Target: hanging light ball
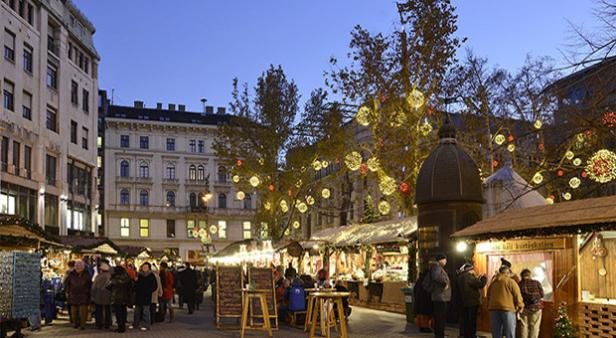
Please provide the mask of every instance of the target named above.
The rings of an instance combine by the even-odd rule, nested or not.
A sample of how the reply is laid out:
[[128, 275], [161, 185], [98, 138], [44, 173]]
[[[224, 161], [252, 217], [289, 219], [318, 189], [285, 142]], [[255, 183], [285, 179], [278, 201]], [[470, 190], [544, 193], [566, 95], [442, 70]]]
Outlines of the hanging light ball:
[[265, 202], [264, 205], [263, 204], [265, 210], [271, 210], [271, 203], [269, 202]]
[[514, 136], [512, 135], [508, 135], [507, 140], [509, 142], [513, 142], [514, 138]]
[[258, 163], [261, 165], [264, 165], [265, 163], [264, 157], [263, 159], [262, 157], [258, 159]]
[[304, 213], [308, 210], [308, 206], [303, 202], [302, 202], [297, 205], [297, 209], [303, 214]]
[[199, 238], [203, 238], [207, 236], [207, 230], [203, 228], [200, 228], [198, 232], [198, 236]]
[[578, 177], [574, 177], [569, 180], [569, 186], [574, 189], [578, 188], [580, 186], [581, 182], [581, 181]]
[[235, 183], [239, 183], [241, 178], [240, 177], [239, 175], [235, 175], [232, 177], [232, 181]]
[[543, 124], [541, 120], [537, 119], [534, 123], [533, 125], [535, 129], [541, 129]]
[[379, 202], [378, 207], [379, 212], [383, 215], [389, 214], [389, 213], [391, 209], [389, 202], [388, 202], [384, 200]]
[[299, 221], [296, 220], [292, 223], [292, 227], [295, 229], [299, 229], [301, 225]]
[[314, 205], [315, 203], [315, 198], [313, 196], [309, 195], [306, 198], [306, 203], [309, 205]]
[[321, 196], [325, 199], [329, 199], [331, 195], [331, 192], [329, 188], [323, 188], [321, 192]]
[[273, 192], [275, 190], [275, 186], [273, 184], [269, 184], [268, 186], [268, 190], [271, 192]]
[[544, 178], [542, 174], [540, 172], [536, 172], [532, 179], [533, 183], [537, 184], [541, 184], [542, 183]]
[[420, 108], [424, 103], [424, 97], [423, 93], [416, 89], [414, 89], [408, 94], [407, 98], [407, 102], [408, 104], [411, 108], [416, 110]]
[[549, 204], [553, 204], [555, 199], [556, 198], [552, 195], [546, 198], [546, 203]]
[[244, 200], [246, 196], [244, 192], [242, 191], [238, 191], [236, 194], [237, 201], [238, 200]]
[[507, 146], [507, 150], [510, 152], [514, 152], [516, 148], [515, 144], [512, 143]]
[[321, 161], [322, 167], [324, 169], [328, 167], [330, 163], [330, 162], [326, 160], [322, 160], [324, 161]]
[[392, 178], [386, 175], [382, 175], [380, 178], [379, 184], [379, 188], [382, 193], [387, 196], [393, 194], [397, 188], [396, 181]]
[[367, 168], [372, 172], [377, 172], [380, 168], [380, 163], [379, 159], [375, 157], [371, 157], [371, 158], [367, 160]]
[[360, 167], [362, 163], [362, 157], [360, 153], [355, 151], [353, 151], [345, 156], [345, 163], [349, 169], [353, 171], [357, 171]]
[[367, 126], [371, 123], [372, 117], [372, 113], [371, 109], [366, 106], [361, 106], [356, 114], [355, 118], [358, 124], [362, 125], [363, 126]]
[[281, 200], [279, 204], [280, 206], [281, 211], [284, 213], [288, 212], [288, 205], [286, 201], [287, 200]]
[[319, 171], [323, 168], [322, 165], [321, 161], [317, 160], [315, 160], [312, 164], [313, 167], [315, 171]]
[[291, 231], [288, 227], [284, 232], [285, 237], [286, 236], [290, 236], [291, 235]]
[[505, 136], [501, 134], [497, 134], [494, 139], [494, 142], [498, 145], [502, 145], [505, 141], [506, 140]]
[[568, 160], [572, 160], [574, 158], [575, 154], [574, 155], [573, 151], [569, 150], [565, 152], [565, 158]]
[[606, 183], [611, 181], [616, 178], [616, 153], [606, 149], [600, 149], [587, 161], [587, 165], [585, 170], [588, 174], [588, 177], [594, 181], [600, 183]]
[[243, 165], [243, 161], [238, 159], [236, 162], [237, 167], [241, 167]]
[[420, 130], [423, 136], [428, 136], [433, 130], [433, 128], [431, 124], [425, 119], [423, 123], [420, 128]]
[[567, 192], [564, 192], [566, 193], [562, 193], [564, 194], [562, 195], [565, 200], [570, 200], [572, 197], [571, 193]]
[[401, 183], [399, 188], [401, 192], [406, 193], [408, 193], [410, 191], [409, 186], [407, 183], [403, 182], [404, 183]]
[[562, 169], [558, 169], [557, 172], [557, 176], [562, 177], [564, 175], [564, 171]]
[[209, 228], [210, 233], [214, 234], [218, 232], [218, 229], [216, 225], [211, 225]]
[[199, 228], [195, 227], [191, 229], [191, 231], [192, 237], [197, 238], [199, 237]]
[[579, 158], [575, 158], [572, 163], [576, 166], [580, 166], [582, 164], [582, 160]]
[[249, 180], [249, 182], [252, 187], [256, 187], [259, 186], [260, 182], [260, 179], [256, 176], [252, 176]]

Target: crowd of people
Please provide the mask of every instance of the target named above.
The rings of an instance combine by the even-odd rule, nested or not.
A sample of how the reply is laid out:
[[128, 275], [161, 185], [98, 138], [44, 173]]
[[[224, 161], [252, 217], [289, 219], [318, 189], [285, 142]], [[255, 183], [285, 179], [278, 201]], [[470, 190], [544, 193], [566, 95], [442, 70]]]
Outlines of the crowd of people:
[[[133, 265], [118, 261], [112, 266], [107, 259], [99, 259], [94, 262], [86, 259], [67, 263], [69, 267], [64, 277], [63, 283], [69, 319], [76, 329], [84, 330], [94, 308], [95, 328], [109, 330], [112, 326], [112, 312], [115, 316], [116, 322], [115, 331], [120, 333], [132, 328], [147, 331], [155, 322], [164, 322], [168, 315], [168, 321], [173, 322], [175, 317], [173, 305], [177, 293], [179, 308], [187, 304], [188, 314], [193, 314], [194, 310], [203, 299], [203, 293], [208, 287], [208, 275], [206, 271], [197, 271], [188, 262], [179, 268], [171, 267], [165, 262], [160, 263], [160, 268], [149, 262], [142, 263], [138, 271]], [[127, 325], [127, 312], [128, 307], [134, 307], [132, 325]]]
[[[455, 280], [451, 280], [445, 269], [447, 258], [444, 254], [437, 254], [426, 269], [420, 273], [414, 291], [416, 322], [421, 332], [434, 332], [435, 337], [440, 338], [445, 337], [445, 325], [447, 320], [448, 306], [455, 304], [460, 321], [460, 336], [466, 338], [477, 338], [477, 318], [482, 301], [482, 291], [487, 285], [487, 306], [490, 316], [490, 329], [493, 337], [500, 337], [512, 338], [516, 337], [516, 325], [520, 324], [520, 338], [539, 338], [544, 292], [540, 282], [532, 279], [530, 269], [523, 269], [518, 276], [513, 272], [511, 263], [502, 257], [501, 264], [498, 270], [489, 283], [486, 275], [478, 275], [472, 263], [465, 263], [457, 272]], [[454, 294], [457, 299], [453, 299]]]

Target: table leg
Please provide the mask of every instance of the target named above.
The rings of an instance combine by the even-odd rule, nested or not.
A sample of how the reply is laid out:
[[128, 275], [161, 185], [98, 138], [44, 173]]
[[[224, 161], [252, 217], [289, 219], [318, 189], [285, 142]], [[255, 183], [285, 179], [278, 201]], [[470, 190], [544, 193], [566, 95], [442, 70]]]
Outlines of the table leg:
[[341, 298], [337, 298], [336, 301], [338, 311], [338, 315], [340, 322], [340, 324], [341, 338], [348, 338], [346, 322], [346, 319], [342, 302]]
[[269, 311], [265, 296], [261, 296], [260, 299], [260, 303], [261, 305], [264, 324], [264, 328], [267, 330], [269, 337], [273, 336], [269, 314]]
[[312, 316], [312, 308], [313, 298], [315, 297], [309, 296], [308, 297], [307, 311], [306, 313], [305, 320], [304, 331], [305, 333], [310, 325], [310, 324]]
[[249, 299], [246, 295], [242, 297], [243, 301], [242, 300], [243, 307], [242, 311], [241, 328], [241, 332], [240, 337], [243, 338], [245, 333], [247, 323], [248, 311], [248, 303]]
[[314, 338], [314, 336], [317, 324], [318, 310], [319, 312], [318, 306], [316, 306], [316, 303], [317, 301], [315, 297], [314, 302], [314, 303], [311, 310], [312, 310], [311, 321], [310, 329], [310, 333], [309, 337], [312, 338]]
[[320, 300], [319, 298], [319, 319], [321, 330], [321, 336], [323, 336], [326, 332], [327, 311], [327, 304], [325, 300], [321, 298]]

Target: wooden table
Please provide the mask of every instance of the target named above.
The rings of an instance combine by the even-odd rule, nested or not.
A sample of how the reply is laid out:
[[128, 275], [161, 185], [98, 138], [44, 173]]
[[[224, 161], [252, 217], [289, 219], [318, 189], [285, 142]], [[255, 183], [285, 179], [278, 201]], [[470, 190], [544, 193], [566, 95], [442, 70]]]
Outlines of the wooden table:
[[315, 292], [334, 292], [337, 290], [334, 288], [327, 289], [311, 288], [308, 288], [304, 289], [307, 299], [307, 308], [305, 321], [304, 328], [304, 332], [306, 332], [308, 328], [311, 321], [312, 309], [316, 300], [316, 298], [315, 297], [311, 297], [311, 294]]
[[[346, 323], [342, 299], [349, 296], [350, 292], [322, 292], [318, 291], [310, 294], [310, 297], [314, 299], [314, 303], [311, 308], [310, 321], [311, 321], [310, 338], [314, 338], [317, 325], [317, 319], [322, 308], [326, 301], [331, 300], [336, 307], [340, 324], [340, 338], [348, 338]], [[330, 329], [331, 318], [329, 318], [329, 313], [327, 313], [325, 319], [322, 315], [320, 320], [322, 335], [325, 330], [326, 337], [330, 338]], [[335, 315], [333, 319], [335, 325]]]
[[[253, 330], [259, 330], [268, 332], [269, 337], [273, 337], [267, 301], [267, 296], [268, 290], [248, 290], [242, 289], [242, 306], [241, 329], [241, 338], [243, 338], [246, 330], [248, 329]], [[251, 299], [257, 299], [259, 300], [262, 313], [263, 322], [263, 326], [252, 326], [252, 310], [251, 313], [251, 323], [249, 326], [248, 320], [249, 310], [251, 307]]]

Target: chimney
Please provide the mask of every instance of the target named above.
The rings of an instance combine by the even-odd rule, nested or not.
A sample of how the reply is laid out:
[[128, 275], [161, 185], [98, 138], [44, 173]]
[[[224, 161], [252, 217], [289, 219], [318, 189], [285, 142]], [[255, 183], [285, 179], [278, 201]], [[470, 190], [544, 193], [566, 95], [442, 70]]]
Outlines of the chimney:
[[217, 110], [217, 114], [220, 115], [224, 115], [226, 111], [226, 108], [224, 107], [218, 107]]
[[205, 109], [205, 113], [208, 114], [213, 114], [214, 112], [214, 107], [212, 106], [206, 106]]
[[185, 112], [185, 105], [183, 104], [179, 104], [178, 106], [178, 110], [181, 112]]
[[162, 104], [161, 102], [157, 102], [156, 105], [156, 109], [158, 110], [162, 110]]
[[144, 108], [144, 102], [139, 100], [135, 100], [134, 103], [134, 108]]
[[168, 106], [168, 110], [171, 111], [175, 111], [175, 104], [169, 103]]

